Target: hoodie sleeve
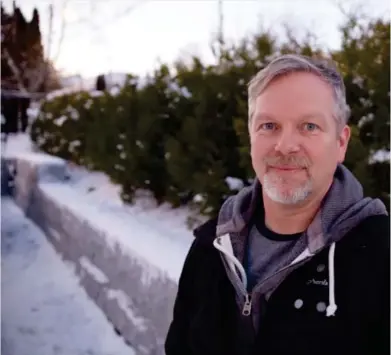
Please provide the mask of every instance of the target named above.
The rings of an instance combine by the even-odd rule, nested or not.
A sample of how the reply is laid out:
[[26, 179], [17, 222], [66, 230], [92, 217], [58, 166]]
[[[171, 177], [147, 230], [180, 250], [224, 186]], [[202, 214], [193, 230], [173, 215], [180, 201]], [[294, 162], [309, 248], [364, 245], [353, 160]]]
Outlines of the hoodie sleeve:
[[178, 285], [178, 290], [173, 311], [173, 318], [169, 328], [165, 343], [165, 351], [166, 355], [179, 355], [190, 354], [189, 344], [187, 342], [191, 316], [193, 300], [192, 283], [194, 279], [196, 251], [197, 247], [197, 240], [195, 238], [186, 257]]
[[387, 223], [378, 223], [376, 233], [372, 236], [377, 238], [375, 244], [376, 248], [372, 254], [373, 256], [373, 264], [376, 266], [375, 271], [379, 277], [374, 277], [373, 296], [376, 298], [372, 300], [373, 304], [373, 317], [370, 332], [371, 330], [371, 354], [382, 355], [390, 355], [390, 228], [390, 219], [386, 218], [381, 222], [385, 221]]

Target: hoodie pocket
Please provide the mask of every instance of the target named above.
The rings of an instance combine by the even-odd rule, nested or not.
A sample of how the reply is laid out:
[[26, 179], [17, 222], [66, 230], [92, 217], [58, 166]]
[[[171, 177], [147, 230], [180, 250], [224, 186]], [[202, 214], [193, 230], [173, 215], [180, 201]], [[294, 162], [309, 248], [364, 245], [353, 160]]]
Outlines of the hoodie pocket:
[[[327, 252], [324, 257], [320, 255], [291, 273], [280, 285], [269, 299], [265, 314], [260, 323], [260, 331], [265, 342], [269, 344], [270, 349], [278, 349], [276, 353], [327, 354], [340, 350], [344, 347], [345, 319], [339, 308], [332, 317], [327, 315], [327, 308], [330, 302], [329, 291], [329, 284], [327, 260]], [[339, 300], [337, 291], [336, 296], [337, 305]], [[284, 339], [283, 343], [277, 339]]]
[[237, 307], [235, 301], [235, 294], [231, 284], [227, 281], [220, 280], [216, 278], [213, 283], [209, 284], [207, 289], [201, 294], [197, 295], [197, 304], [190, 323], [189, 334], [189, 343], [194, 355], [240, 355], [235, 352], [235, 343], [236, 315]]

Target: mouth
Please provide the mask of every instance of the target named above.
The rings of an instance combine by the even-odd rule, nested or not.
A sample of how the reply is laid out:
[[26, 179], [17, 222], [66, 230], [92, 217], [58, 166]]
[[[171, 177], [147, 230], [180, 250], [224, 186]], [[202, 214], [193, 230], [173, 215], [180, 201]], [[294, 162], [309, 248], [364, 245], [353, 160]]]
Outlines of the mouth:
[[302, 167], [286, 166], [269, 166], [269, 169], [280, 171], [289, 172], [293, 172], [305, 170], [306, 169]]

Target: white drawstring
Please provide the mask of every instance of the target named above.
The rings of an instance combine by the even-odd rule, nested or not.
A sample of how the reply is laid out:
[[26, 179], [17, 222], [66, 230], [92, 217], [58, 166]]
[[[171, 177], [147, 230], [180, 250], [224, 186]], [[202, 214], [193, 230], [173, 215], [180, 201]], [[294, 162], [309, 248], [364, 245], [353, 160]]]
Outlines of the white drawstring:
[[334, 316], [337, 309], [337, 306], [335, 302], [335, 277], [334, 264], [335, 246], [335, 242], [331, 244], [331, 245], [328, 256], [329, 278], [329, 304], [326, 310], [327, 317]]
[[[246, 290], [247, 288], [247, 278], [246, 273], [242, 265], [237, 258], [233, 255], [232, 245], [228, 234], [223, 236], [216, 238], [213, 242], [214, 247], [223, 253], [228, 264], [232, 271], [236, 273], [235, 266], [239, 272], [243, 283]], [[336, 246], [334, 241], [330, 247], [328, 257], [329, 281], [329, 305], [327, 306], [326, 313], [327, 317], [334, 316], [337, 309], [337, 306], [335, 302], [335, 277], [334, 262], [335, 248]], [[309, 255], [306, 251], [294, 262], [298, 262]]]
[[221, 237], [216, 238], [213, 242], [214, 247], [224, 254], [226, 260], [230, 267], [233, 272], [237, 272], [235, 270], [235, 265], [240, 273], [241, 279], [244, 285], [244, 289], [247, 289], [247, 276], [245, 271], [242, 265], [236, 257], [234, 256], [232, 246], [229, 235], [228, 234]]

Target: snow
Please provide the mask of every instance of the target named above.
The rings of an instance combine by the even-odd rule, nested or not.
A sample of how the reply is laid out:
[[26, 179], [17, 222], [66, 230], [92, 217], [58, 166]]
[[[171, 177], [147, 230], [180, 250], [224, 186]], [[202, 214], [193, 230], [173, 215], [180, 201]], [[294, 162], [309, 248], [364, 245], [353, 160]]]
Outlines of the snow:
[[[64, 160], [58, 157], [54, 156], [44, 153], [37, 153], [33, 152], [29, 153], [20, 152], [18, 153], [12, 154], [13, 157], [25, 160], [35, 164], [57, 165], [61, 166], [65, 164]], [[9, 157], [12, 155], [10, 154], [7, 156]]]
[[92, 99], [88, 99], [84, 106], [86, 109], [90, 109], [93, 103], [93, 100]]
[[[103, 210], [118, 211], [125, 212], [139, 219], [144, 218], [148, 225], [152, 221], [168, 229], [176, 232], [182, 236], [181, 239], [188, 237], [193, 238], [190, 230], [185, 223], [192, 212], [189, 208], [183, 207], [174, 209], [167, 203], [157, 206], [155, 202], [147, 191], [139, 190], [136, 194], [134, 204], [128, 204], [123, 202], [120, 197], [120, 186], [111, 182], [109, 177], [105, 174], [100, 172], [92, 172], [85, 168], [72, 164], [68, 164], [68, 174], [70, 177], [66, 184], [74, 189], [83, 200], [99, 205]], [[206, 217], [196, 216], [203, 221]]]
[[148, 195], [144, 198], [140, 197], [134, 205], [125, 205], [118, 196], [118, 189], [112, 184], [91, 184], [95, 177], [96, 181], [104, 177], [98, 173], [89, 177], [79, 183], [72, 181], [72, 174], [70, 182], [60, 183], [43, 183], [39, 185], [41, 190], [58, 205], [68, 210], [101, 232], [106, 244], [114, 250], [118, 245], [125, 253], [126, 249], [131, 255], [138, 258], [145, 267], [151, 266], [167, 274], [170, 279], [178, 281], [185, 257], [193, 239], [192, 232], [186, 227], [186, 220], [187, 214], [182, 210], [172, 210], [168, 205], [156, 207]]
[[[113, 183], [106, 174], [99, 172], [92, 172], [87, 169], [65, 161], [57, 157], [41, 153], [32, 153], [27, 150], [32, 147], [25, 145], [24, 153], [20, 146], [14, 154], [10, 150], [9, 154], [38, 164], [42, 163], [40, 177], [44, 178], [39, 186], [42, 191], [57, 203], [76, 214], [109, 237], [108, 244], [113, 247], [118, 243], [123, 248], [131, 250], [132, 254], [136, 253], [146, 262], [166, 272], [171, 279], [178, 281], [185, 257], [193, 239], [192, 229], [188, 225], [189, 216], [194, 216], [194, 211], [187, 207], [173, 209], [170, 204], [166, 203], [158, 206], [148, 191], [138, 190], [133, 204], [124, 203], [120, 197], [121, 187]], [[66, 165], [66, 173], [69, 178], [65, 181], [55, 181], [46, 178], [44, 167]], [[196, 215], [193, 227], [207, 219], [203, 216]], [[17, 146], [10, 141], [11, 146]], [[23, 141], [21, 135], [18, 140]], [[53, 170], [48, 168], [48, 173]], [[23, 139], [27, 141], [28, 137]]]
[[108, 298], [116, 300], [120, 308], [124, 311], [128, 318], [132, 320], [132, 324], [133, 324], [142, 332], [148, 329], [147, 328], [146, 323], [144, 318], [138, 317], [133, 313], [132, 309], [134, 308], [128, 296], [121, 290], [115, 290], [112, 289], [108, 290]]
[[102, 313], [89, 298], [81, 286], [71, 267], [63, 262], [42, 233], [33, 223], [26, 219], [20, 209], [8, 198], [2, 198], [1, 202], [2, 276], [1, 282], [2, 290], [2, 354], [24, 355], [28, 354], [51, 355], [57, 354], [70, 355], [78, 354], [93, 355], [131, 355], [135, 353], [122, 339], [116, 335], [113, 328]]
[[136, 144], [140, 149], [143, 149], [144, 148], [144, 144], [140, 141], [138, 140], [137, 139]]
[[187, 87], [180, 87], [177, 83], [173, 82], [172, 82], [167, 79], [166, 82], [169, 88], [173, 91], [181, 94], [185, 97], [188, 98], [192, 97], [192, 93], [189, 91]]
[[47, 94], [45, 98], [45, 101], [50, 101], [56, 98], [61, 96], [73, 94], [81, 91], [83, 90], [79, 87], [66, 87], [61, 89], [55, 90]]
[[[32, 153], [28, 151], [31, 146], [25, 145], [24, 150], [19, 147], [15, 152], [9, 151], [9, 155], [30, 161], [37, 164], [42, 163], [40, 170], [45, 171], [44, 166], [60, 166], [66, 164], [66, 172], [69, 180], [60, 182], [44, 178], [40, 185], [40, 189], [49, 197], [85, 220], [99, 230], [103, 231], [111, 239], [107, 242], [113, 247], [118, 243], [125, 249], [131, 250], [132, 254], [137, 253], [142, 259], [167, 273], [170, 278], [177, 281], [179, 277], [186, 254], [194, 237], [187, 223], [189, 218], [193, 213], [190, 208], [184, 207], [174, 209], [167, 203], [158, 206], [148, 191], [138, 190], [133, 204], [124, 203], [120, 197], [121, 189], [119, 185], [114, 184], [106, 174], [99, 172], [92, 172], [86, 169], [53, 156], [42, 153]], [[206, 220], [205, 216], [195, 216], [195, 225]], [[18, 141], [27, 141], [28, 137], [19, 136]], [[12, 147], [18, 146], [10, 142]], [[44, 172], [39, 175], [45, 177]]]
[[10, 135], [7, 141], [2, 143], [2, 157], [7, 159], [27, 161], [37, 166], [37, 174], [40, 181], [50, 181], [58, 179], [64, 179], [66, 172], [66, 161], [58, 157], [44, 153], [38, 152], [27, 134], [19, 133], [18, 134]]
[[73, 152], [75, 149], [76, 148], [80, 146], [81, 144], [82, 143], [78, 140], [74, 140], [76, 141], [71, 141], [69, 144], [69, 148], [70, 152]]
[[2, 142], [1, 151], [1, 155], [7, 157], [12, 157], [25, 152], [31, 152], [35, 150], [34, 146], [30, 138], [27, 134], [19, 133], [15, 134], [9, 134], [6, 142]]
[[375, 152], [371, 155], [369, 159], [369, 163], [372, 164], [378, 162], [386, 162], [386, 161], [390, 162], [390, 151], [388, 150], [382, 149], [384, 150], [379, 150]]
[[109, 280], [102, 270], [101, 270], [88, 259], [88, 258], [84, 256], [80, 258], [80, 265], [98, 282], [103, 284], [109, 282]]
[[91, 90], [90, 92], [90, 96], [93, 97], [97, 97], [104, 96], [104, 92], [96, 90]]
[[197, 194], [193, 197], [193, 201], [197, 203], [200, 203], [204, 201], [205, 200], [204, 198], [201, 194]]
[[123, 87], [125, 85], [128, 75], [127, 73], [116, 73], [112, 72], [112, 73], [107, 74], [104, 76], [107, 87], [111, 88], [115, 86]]
[[79, 75], [71, 75], [73, 76], [61, 77], [60, 78], [59, 77], [61, 86], [68, 88], [80, 89], [83, 85], [83, 78]]
[[374, 114], [372, 113], [367, 114], [369, 115], [363, 116], [362, 116], [358, 122], [358, 128], [362, 128], [365, 124], [374, 120]]
[[116, 86], [115, 86], [109, 89], [109, 91], [111, 96], [117, 96], [120, 92], [120, 88]]
[[32, 122], [39, 116], [40, 112], [40, 106], [39, 102], [34, 102], [36, 101], [32, 102], [27, 110], [27, 114], [29, 118], [29, 121]]
[[242, 180], [238, 178], [232, 177], [226, 177], [226, 179], [225, 180], [228, 186], [231, 191], [237, 191], [241, 190], [244, 186], [244, 184]]
[[361, 88], [363, 87], [364, 82], [364, 78], [361, 78], [363, 77], [357, 75], [355, 78], [354, 76], [353, 83]]
[[60, 126], [61, 126], [67, 121], [68, 117], [64, 115], [61, 116], [57, 118], [53, 121], [55, 125]]
[[67, 110], [73, 120], [78, 120], [80, 118], [79, 113], [75, 108], [69, 105], [67, 108]]
[[[103, 96], [104, 92], [96, 90], [96, 83], [97, 77], [87, 78], [77, 76], [73, 77], [61, 78], [62, 88], [48, 93], [44, 99], [44, 101], [51, 101], [56, 98], [61, 96], [80, 93], [81, 92], [88, 92], [91, 97], [96, 97]], [[128, 73], [110, 73], [104, 75], [107, 89], [111, 96], [117, 96], [125, 85], [128, 79]], [[141, 78], [130, 79], [129, 84], [136, 84], [138, 89], [144, 87], [147, 83], [145, 79]], [[85, 105], [86, 109], [90, 107], [93, 101], [88, 100]], [[35, 109], [31, 111], [34, 118], [38, 115]], [[72, 119], [77, 119], [77, 113], [74, 118]]]

